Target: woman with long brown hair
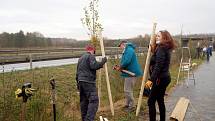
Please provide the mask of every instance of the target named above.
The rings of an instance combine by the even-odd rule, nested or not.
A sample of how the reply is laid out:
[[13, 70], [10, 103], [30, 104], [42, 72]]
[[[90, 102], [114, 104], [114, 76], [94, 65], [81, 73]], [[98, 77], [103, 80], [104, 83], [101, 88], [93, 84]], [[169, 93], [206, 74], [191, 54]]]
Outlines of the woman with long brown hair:
[[168, 31], [164, 30], [165, 31], [159, 31], [156, 37], [156, 46], [153, 51], [154, 53], [151, 59], [150, 64], [150, 78], [146, 83], [146, 87], [152, 87], [151, 90], [148, 101], [150, 121], [156, 121], [156, 111], [155, 104], [157, 100], [157, 102], [159, 107], [160, 115], [160, 121], [165, 121], [165, 113], [166, 111], [164, 101], [164, 97], [166, 89], [169, 84], [171, 80], [170, 74], [169, 72], [169, 68], [171, 57], [171, 51], [176, 47], [173, 39]]

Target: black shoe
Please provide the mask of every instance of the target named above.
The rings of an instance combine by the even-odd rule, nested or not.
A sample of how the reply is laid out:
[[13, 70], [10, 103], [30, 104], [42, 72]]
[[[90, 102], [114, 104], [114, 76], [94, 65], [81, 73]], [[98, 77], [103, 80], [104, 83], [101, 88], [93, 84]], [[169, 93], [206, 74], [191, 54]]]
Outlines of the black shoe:
[[130, 106], [126, 105], [122, 108], [125, 109], [126, 109]]

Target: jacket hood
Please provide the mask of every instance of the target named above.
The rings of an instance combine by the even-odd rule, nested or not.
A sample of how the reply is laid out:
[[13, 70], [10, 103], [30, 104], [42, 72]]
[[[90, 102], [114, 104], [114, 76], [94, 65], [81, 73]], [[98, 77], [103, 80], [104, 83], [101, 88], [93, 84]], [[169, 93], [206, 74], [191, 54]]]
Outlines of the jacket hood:
[[134, 49], [137, 47], [135, 45], [131, 43], [127, 43], [126, 45], [126, 49], [128, 47], [130, 47]]

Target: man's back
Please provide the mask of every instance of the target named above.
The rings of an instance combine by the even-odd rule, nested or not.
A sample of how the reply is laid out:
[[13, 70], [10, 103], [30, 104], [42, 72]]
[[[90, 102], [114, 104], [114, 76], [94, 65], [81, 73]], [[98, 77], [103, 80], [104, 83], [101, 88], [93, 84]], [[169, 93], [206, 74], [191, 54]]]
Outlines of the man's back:
[[91, 53], [87, 53], [83, 55], [79, 58], [79, 59], [77, 67], [76, 79], [79, 81], [81, 81], [91, 83], [97, 83], [95, 82], [96, 78], [96, 70], [97, 70], [103, 67], [104, 63], [108, 60], [106, 58], [101, 61], [103, 62], [97, 62], [94, 55], [90, 54]]
[[90, 69], [90, 56], [92, 56], [88, 53], [87, 53], [83, 55], [79, 58], [77, 68], [77, 77], [78, 81], [83, 81], [91, 83], [95, 83], [95, 76], [93, 75], [96, 75], [96, 70], [94, 70]]

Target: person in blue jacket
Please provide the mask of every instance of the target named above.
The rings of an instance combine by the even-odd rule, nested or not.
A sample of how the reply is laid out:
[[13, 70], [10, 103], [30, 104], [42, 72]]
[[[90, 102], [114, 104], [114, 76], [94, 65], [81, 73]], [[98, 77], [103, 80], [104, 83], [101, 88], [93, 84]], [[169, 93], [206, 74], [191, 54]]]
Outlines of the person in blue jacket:
[[211, 49], [208, 45], [206, 51], [207, 59], [208, 63], [210, 58], [211, 55], [210, 55], [212, 52], [212, 47]]
[[120, 64], [116, 70], [126, 70], [131, 72], [135, 74], [135, 76], [132, 76], [126, 73], [122, 72], [121, 75], [124, 79], [124, 90], [126, 101], [125, 107], [124, 107], [126, 111], [131, 112], [129, 111], [133, 111], [134, 107], [134, 101], [133, 90], [135, 83], [137, 79], [137, 77], [141, 76], [143, 73], [139, 64], [138, 61], [135, 51], [135, 45], [126, 41], [121, 41], [118, 46], [119, 47], [124, 50], [123, 51], [122, 56]]

